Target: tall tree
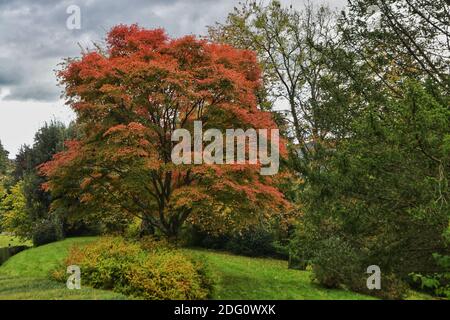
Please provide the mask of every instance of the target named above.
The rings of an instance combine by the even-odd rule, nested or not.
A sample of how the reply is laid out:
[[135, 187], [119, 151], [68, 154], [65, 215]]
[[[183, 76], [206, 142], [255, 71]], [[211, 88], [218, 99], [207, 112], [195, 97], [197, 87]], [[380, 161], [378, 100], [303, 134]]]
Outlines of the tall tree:
[[13, 164], [11, 175], [11, 182], [3, 206], [3, 211], [5, 218], [2, 224], [4, 228], [25, 238], [33, 239], [36, 244], [53, 241], [62, 235], [62, 221], [54, 215], [49, 214], [52, 199], [50, 193], [42, 189], [42, 184], [47, 181], [45, 177], [38, 172], [38, 166], [52, 159], [52, 156], [64, 148], [64, 141], [69, 139], [73, 132], [62, 123], [57, 121], [51, 121], [39, 129], [34, 138], [34, 142], [32, 146], [23, 145], [20, 149]]
[[68, 150], [59, 154], [41, 169], [50, 179], [47, 186], [56, 198], [79, 197], [85, 205], [112, 206], [142, 219], [143, 225], [156, 229], [171, 238], [176, 238], [181, 228], [187, 220], [209, 229], [237, 228], [268, 215], [276, 214], [290, 206], [276, 186], [277, 178], [259, 175], [260, 164], [218, 165], [201, 164], [191, 165], [175, 165], [170, 158], [175, 142], [171, 141], [172, 132], [181, 128], [193, 131], [194, 121], [201, 120], [205, 129], [212, 128], [223, 130], [232, 127], [245, 129], [256, 128], [276, 129], [271, 113], [260, 111], [255, 94], [260, 84], [260, 72], [254, 52], [208, 42], [189, 36], [178, 39], [169, 39], [162, 29], [146, 30], [135, 25], [129, 26], [119, 25], [111, 30], [107, 37], [107, 48], [91, 51], [78, 60], [69, 60], [59, 75], [66, 88], [68, 103], [78, 115], [78, 122], [83, 129], [83, 138], [68, 143]]
[[[441, 11], [447, 4], [440, 6], [419, 1], [350, 1], [349, 10], [342, 15], [339, 26], [340, 50], [322, 51], [338, 80], [334, 89], [327, 91], [333, 104], [347, 110], [347, 124], [342, 135], [333, 135], [333, 148], [322, 150], [315, 156], [320, 170], [312, 171], [305, 177], [304, 191], [301, 196], [305, 210], [299, 234], [301, 253], [313, 263], [316, 279], [328, 286], [338, 286], [343, 284], [356, 290], [367, 291], [362, 273], [369, 264], [377, 264], [383, 271], [383, 290], [372, 293], [392, 298], [403, 297], [410, 272], [430, 273], [440, 270], [433, 260], [433, 253], [448, 254], [449, 248], [444, 236], [449, 224], [449, 157], [448, 148], [450, 121], [448, 93], [448, 54], [445, 31], [433, 17], [445, 19], [446, 15]], [[418, 23], [423, 18], [435, 22]], [[431, 43], [436, 50], [430, 49]]]
[[246, 1], [229, 15], [225, 23], [209, 27], [209, 37], [215, 41], [231, 44], [241, 48], [250, 48], [256, 51], [263, 67], [265, 96], [273, 103], [284, 101], [289, 106], [287, 119], [290, 123], [288, 132], [301, 150], [306, 161], [313, 151], [311, 147], [316, 141], [324, 139], [330, 132], [328, 122], [330, 118], [327, 113], [337, 114], [336, 108], [325, 109], [326, 104], [322, 103], [326, 98], [319, 84], [329, 74], [327, 66], [322, 59], [319, 49], [328, 46], [331, 39], [337, 36], [333, 28], [335, 20], [332, 12], [325, 6], [316, 7], [309, 1], [300, 12], [292, 7], [283, 7], [279, 1], [270, 1], [267, 5], [262, 2]]

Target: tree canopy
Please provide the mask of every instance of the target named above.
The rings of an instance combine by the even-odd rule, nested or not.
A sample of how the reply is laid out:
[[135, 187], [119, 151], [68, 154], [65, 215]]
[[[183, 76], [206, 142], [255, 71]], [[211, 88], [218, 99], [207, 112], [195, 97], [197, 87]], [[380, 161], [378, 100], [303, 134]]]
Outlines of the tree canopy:
[[[96, 203], [121, 209], [144, 220], [149, 226], [175, 238], [186, 220], [209, 229], [238, 228], [265, 215], [273, 215], [284, 211], [290, 206], [277, 186], [278, 177], [260, 176], [260, 164], [212, 165], [174, 165], [171, 160], [171, 152], [175, 143], [170, 139], [175, 129], [183, 128], [192, 132], [194, 121], [201, 120], [205, 129], [256, 128], [277, 129], [271, 113], [260, 110], [255, 93], [261, 85], [261, 74], [254, 52], [200, 40], [190, 36], [171, 40], [161, 29], [147, 30], [134, 25], [119, 25], [109, 32], [106, 39], [107, 47], [84, 53], [81, 59], [69, 60], [59, 74], [61, 83], [65, 85], [68, 103], [77, 114], [83, 137], [66, 143], [68, 149], [40, 168], [51, 179], [46, 186], [58, 198], [66, 195], [65, 199], [55, 203], [61, 205], [71, 197], [81, 199], [80, 207]], [[287, 155], [282, 142], [280, 153]]]

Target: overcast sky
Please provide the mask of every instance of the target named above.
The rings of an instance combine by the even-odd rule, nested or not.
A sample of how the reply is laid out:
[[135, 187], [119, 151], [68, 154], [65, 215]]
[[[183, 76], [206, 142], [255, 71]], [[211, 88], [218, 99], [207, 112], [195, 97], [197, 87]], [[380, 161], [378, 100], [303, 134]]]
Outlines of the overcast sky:
[[[0, 0], [0, 141], [10, 153], [10, 158], [14, 157], [20, 146], [25, 143], [32, 144], [34, 134], [45, 121], [57, 119], [67, 123], [74, 118], [73, 114], [60, 98], [61, 88], [57, 86], [54, 71], [63, 58], [79, 55], [80, 49], [79, 44], [85, 47], [91, 45], [92, 41], [100, 41], [111, 27], [120, 23], [130, 24], [135, 23], [147, 28], [163, 27], [171, 37], [175, 37], [187, 34], [205, 34], [206, 26], [218, 21], [222, 21], [240, 0], [69, 0], [65, 1], [45, 0]], [[66, 21], [70, 15], [66, 11], [70, 5], [77, 5], [81, 11], [81, 28], [71, 30], [66, 27]], [[303, 6], [303, 0], [283, 0], [283, 4], [291, 4], [299, 9]], [[346, 0], [327, 0], [332, 7], [340, 7]]]

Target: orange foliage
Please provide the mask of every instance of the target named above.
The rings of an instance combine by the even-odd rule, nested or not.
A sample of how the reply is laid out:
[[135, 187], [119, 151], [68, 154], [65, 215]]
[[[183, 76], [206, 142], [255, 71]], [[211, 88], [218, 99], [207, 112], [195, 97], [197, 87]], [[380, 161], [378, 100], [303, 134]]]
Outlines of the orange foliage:
[[[83, 139], [67, 143], [67, 150], [55, 156], [53, 160], [41, 166], [41, 171], [51, 179], [45, 187], [55, 192], [64, 193], [63, 186], [68, 183], [69, 177], [78, 181], [81, 193], [85, 192], [89, 195], [81, 198], [85, 201], [116, 202], [132, 214], [148, 218], [153, 225], [168, 234], [176, 233], [187, 218], [197, 212], [211, 211], [211, 206], [233, 208], [234, 213], [248, 213], [252, 222], [255, 214], [275, 214], [290, 208], [289, 204], [277, 187], [277, 178], [259, 176], [260, 165], [190, 165], [176, 166], [171, 163], [170, 155], [174, 144], [170, 138], [173, 131], [180, 128], [192, 129], [193, 121], [201, 120], [204, 126], [220, 128], [254, 128], [277, 129], [271, 113], [261, 111], [258, 107], [255, 93], [261, 84], [261, 73], [254, 51], [239, 50], [227, 45], [211, 43], [189, 36], [171, 40], [162, 29], [148, 30], [135, 26], [118, 25], [109, 32], [106, 39], [107, 47], [106, 53], [99, 51], [88, 52], [78, 60], [71, 60], [58, 74], [61, 82], [66, 88], [67, 102], [78, 115], [78, 122], [83, 129]], [[285, 143], [280, 141], [280, 155], [286, 155]]]

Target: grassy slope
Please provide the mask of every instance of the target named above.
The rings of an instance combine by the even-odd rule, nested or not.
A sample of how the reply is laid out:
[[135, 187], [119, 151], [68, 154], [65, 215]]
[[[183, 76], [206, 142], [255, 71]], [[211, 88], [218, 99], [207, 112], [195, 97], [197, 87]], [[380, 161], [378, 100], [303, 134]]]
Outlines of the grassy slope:
[[[218, 279], [218, 283], [214, 299], [369, 299], [370, 297], [351, 292], [340, 290], [328, 290], [312, 284], [310, 280], [310, 272], [291, 270], [287, 269], [287, 262], [271, 259], [251, 258], [204, 250], [185, 249], [186, 254], [201, 255], [210, 265]], [[91, 237], [72, 238], [36, 248], [26, 250], [12, 257], [0, 267], [0, 299], [126, 299], [123, 295], [107, 291], [96, 290], [82, 286], [82, 290], [68, 290], [64, 284], [48, 280], [49, 271], [63, 260], [71, 246], [75, 244], [84, 244], [96, 239]], [[421, 299], [428, 298], [428, 296], [416, 294], [413, 298]]]
[[311, 273], [308, 271], [301, 271], [288, 269], [286, 261], [262, 258], [252, 258], [217, 252], [202, 250], [201, 253], [196, 250], [185, 250], [192, 254], [203, 254], [210, 265], [212, 270], [217, 274], [218, 282], [214, 299], [256, 299], [280, 299], [278, 300], [291, 299], [299, 300], [308, 299], [372, 299], [370, 297], [352, 292], [341, 290], [329, 290], [313, 284], [310, 279]]
[[82, 290], [68, 290], [65, 284], [50, 280], [48, 279], [49, 272], [63, 260], [67, 254], [70, 247], [75, 244], [84, 244], [94, 240], [96, 238], [88, 237], [82, 238], [73, 238], [35, 248], [26, 250], [12, 257], [0, 267], [0, 299], [44, 299], [48, 300], [57, 299], [84, 299], [88, 300], [97, 299], [125, 299], [125, 296], [113, 292], [88, 288], [82, 286]]
[[32, 246], [32, 245], [31, 241], [23, 241], [16, 237], [3, 235], [0, 235], [0, 248], [5, 247], [12, 246], [16, 246], [23, 245]]

